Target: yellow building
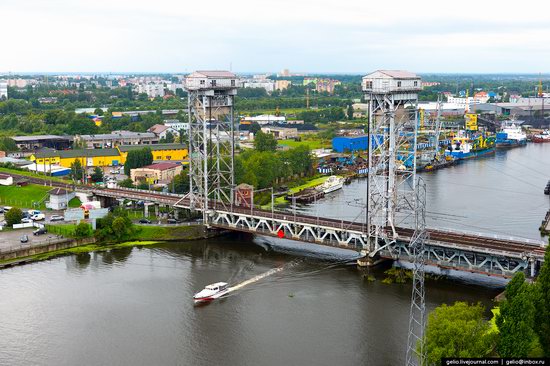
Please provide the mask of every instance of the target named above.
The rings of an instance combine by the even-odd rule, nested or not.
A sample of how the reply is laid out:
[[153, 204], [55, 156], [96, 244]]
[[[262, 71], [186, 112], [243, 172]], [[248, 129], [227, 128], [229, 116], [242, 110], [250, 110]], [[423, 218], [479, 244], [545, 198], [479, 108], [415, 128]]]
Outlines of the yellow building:
[[188, 155], [188, 150], [184, 145], [175, 143], [167, 144], [137, 145], [121, 145], [116, 148], [98, 149], [87, 149], [65, 150], [43, 149], [30, 156], [30, 160], [39, 165], [59, 165], [69, 168], [75, 160], [79, 160], [83, 166], [91, 167], [102, 166], [115, 166], [124, 164], [129, 151], [147, 148], [151, 149], [154, 161], [183, 161], [187, 159]]
[[129, 151], [142, 149], [147, 148], [151, 149], [153, 156], [153, 161], [182, 161], [187, 159], [188, 155], [188, 151], [186, 146], [182, 144], [174, 143], [167, 143], [163, 144], [139, 145], [119, 145], [117, 148], [120, 152], [121, 157], [124, 162]]
[[106, 166], [121, 165], [125, 162], [117, 148], [113, 148], [111, 149], [88, 149], [66, 150], [61, 150], [61, 151], [49, 149], [40, 151], [32, 155], [29, 159], [39, 165], [52, 165], [57, 164], [69, 168], [75, 160], [79, 160], [82, 166], [94, 167], [97, 166]]

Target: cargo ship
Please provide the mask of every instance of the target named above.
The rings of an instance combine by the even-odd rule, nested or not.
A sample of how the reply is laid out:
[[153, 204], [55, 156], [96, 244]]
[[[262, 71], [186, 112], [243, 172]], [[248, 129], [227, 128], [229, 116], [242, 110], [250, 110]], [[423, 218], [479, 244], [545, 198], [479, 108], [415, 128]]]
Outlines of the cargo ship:
[[496, 133], [496, 148], [507, 148], [523, 146], [527, 145], [527, 136], [522, 130], [520, 126], [513, 122], [507, 122], [503, 127], [501, 131]]
[[486, 137], [483, 133], [474, 137], [462, 136], [454, 137], [449, 144], [445, 151], [445, 155], [453, 158], [456, 160], [463, 160], [481, 157], [495, 153], [495, 140], [493, 136]]

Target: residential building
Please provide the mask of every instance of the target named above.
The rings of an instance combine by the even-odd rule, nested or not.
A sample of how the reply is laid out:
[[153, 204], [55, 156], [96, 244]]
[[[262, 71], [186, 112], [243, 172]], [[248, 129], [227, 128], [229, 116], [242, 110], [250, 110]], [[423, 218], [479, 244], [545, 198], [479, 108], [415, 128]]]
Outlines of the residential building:
[[120, 152], [121, 160], [124, 162], [129, 151], [140, 149], [147, 147], [151, 149], [153, 156], [153, 161], [185, 161], [188, 157], [188, 150], [186, 146], [182, 144], [176, 143], [158, 143], [160, 144], [149, 145], [151, 146], [129, 145], [121, 145], [117, 147]]
[[155, 124], [146, 131], [153, 133], [160, 139], [166, 139], [166, 136], [168, 132], [172, 132], [173, 133], [169, 127], [165, 125], [159, 124]]
[[4, 80], [0, 80], [0, 100], [4, 99], [8, 99], [8, 85], [7, 81]]
[[148, 83], [144, 84], [138, 84], [137, 86], [137, 90], [138, 94], [141, 94], [146, 93], [149, 98], [162, 97], [165, 95], [164, 84], [151, 83]]
[[254, 79], [252, 80], [248, 80], [244, 81], [243, 86], [245, 88], [261, 88], [265, 89], [267, 93], [272, 93], [275, 89], [275, 81], [267, 79]]
[[298, 136], [298, 132], [297, 128], [282, 127], [270, 126], [265, 126], [267, 127], [262, 127], [261, 130], [263, 133], [267, 133], [271, 134], [277, 139], [288, 139], [297, 138]]
[[158, 143], [159, 139], [154, 133], [148, 132], [114, 131], [109, 134], [85, 135], [77, 135], [74, 139], [85, 143], [88, 148], [112, 148], [121, 145], [149, 145]]
[[333, 95], [335, 86], [341, 84], [341, 82], [337, 80], [321, 78], [311, 78], [307, 77], [309, 78], [304, 78], [303, 83], [304, 87], [310, 84], [314, 84], [317, 92], [326, 92]]
[[167, 184], [171, 182], [175, 176], [181, 173], [184, 167], [181, 164], [169, 162], [163, 162], [142, 167], [131, 170], [131, 178], [134, 184], [144, 183], [151, 184]]
[[49, 194], [49, 200], [45, 204], [47, 208], [54, 210], [62, 210], [68, 208], [70, 200], [76, 196], [76, 193], [73, 191], [69, 191], [65, 189], [61, 188], [54, 188], [48, 192]]
[[189, 123], [185, 122], [181, 122], [176, 119], [172, 119], [174, 120], [164, 120], [164, 125], [170, 128], [179, 135], [180, 131], [188, 131], [189, 127]]
[[0, 173], [0, 185], [5, 186], [9, 186], [13, 185], [14, 181], [12, 176], [8, 175], [9, 174]]
[[275, 83], [275, 90], [281, 91], [282, 90], [286, 89], [291, 86], [292, 82], [288, 80], [276, 80]]

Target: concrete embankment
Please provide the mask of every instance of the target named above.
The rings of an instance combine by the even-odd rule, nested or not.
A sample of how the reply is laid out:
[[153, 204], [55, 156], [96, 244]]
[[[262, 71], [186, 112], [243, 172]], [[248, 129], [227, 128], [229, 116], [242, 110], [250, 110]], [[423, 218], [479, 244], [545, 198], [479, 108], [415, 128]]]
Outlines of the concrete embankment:
[[120, 243], [100, 243], [94, 238], [75, 239], [73, 238], [55, 238], [39, 244], [27, 246], [22, 246], [14, 248], [12, 250], [0, 252], [0, 269], [6, 267], [43, 260], [62, 255], [115, 249], [121, 247], [150, 245], [168, 241], [185, 241], [198, 240], [216, 236], [223, 234], [224, 232], [216, 230], [208, 230], [203, 224], [191, 224], [193, 225], [175, 226], [139, 226], [135, 236], [131, 241]]

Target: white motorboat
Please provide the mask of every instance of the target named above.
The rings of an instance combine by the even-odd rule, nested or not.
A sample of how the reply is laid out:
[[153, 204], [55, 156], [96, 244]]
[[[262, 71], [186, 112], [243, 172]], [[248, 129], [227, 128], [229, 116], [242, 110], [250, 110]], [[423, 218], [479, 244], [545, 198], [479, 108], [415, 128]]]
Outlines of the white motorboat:
[[202, 290], [194, 295], [193, 298], [194, 302], [207, 302], [221, 297], [229, 292], [229, 287], [227, 283], [223, 282], [219, 282], [217, 283], [211, 284], [207, 286]]
[[335, 176], [330, 176], [324, 183], [319, 186], [319, 189], [323, 191], [326, 194], [341, 189], [343, 186], [345, 181], [343, 177]]

